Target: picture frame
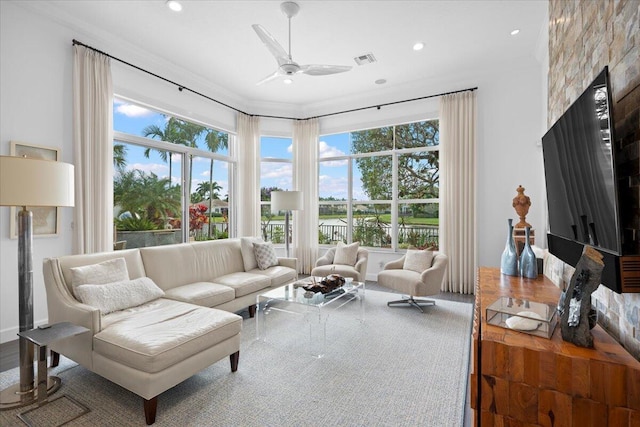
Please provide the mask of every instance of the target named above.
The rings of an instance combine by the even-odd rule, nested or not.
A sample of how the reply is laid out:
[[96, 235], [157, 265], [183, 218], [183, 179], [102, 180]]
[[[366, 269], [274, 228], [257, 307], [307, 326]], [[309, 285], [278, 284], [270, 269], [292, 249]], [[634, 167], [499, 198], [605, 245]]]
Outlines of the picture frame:
[[[33, 237], [52, 237], [56, 236], [60, 233], [61, 223], [60, 208], [56, 207], [29, 207], [28, 205], [27, 209], [33, 212]], [[15, 141], [11, 141], [10, 154], [15, 156], [58, 161], [61, 159], [61, 150], [57, 148], [41, 146]], [[10, 239], [17, 239], [18, 236], [17, 215], [19, 207], [11, 207], [10, 218]]]

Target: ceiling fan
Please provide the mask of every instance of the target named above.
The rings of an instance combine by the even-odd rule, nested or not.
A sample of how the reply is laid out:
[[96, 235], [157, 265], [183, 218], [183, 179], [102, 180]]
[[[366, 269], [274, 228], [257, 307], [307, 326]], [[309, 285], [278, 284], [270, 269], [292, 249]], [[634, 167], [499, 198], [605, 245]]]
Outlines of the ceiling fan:
[[287, 53], [271, 34], [259, 24], [253, 24], [252, 27], [259, 37], [275, 58], [278, 64], [278, 69], [273, 73], [257, 83], [259, 85], [270, 81], [282, 76], [291, 76], [297, 74], [305, 74], [313, 76], [319, 76], [340, 73], [348, 71], [352, 68], [351, 66], [329, 65], [319, 65], [315, 64], [307, 65], [300, 65], [292, 60], [291, 51], [291, 18], [297, 15], [300, 7], [296, 2], [291, 1], [287, 1], [280, 4], [281, 11], [287, 16], [289, 23], [289, 52]]

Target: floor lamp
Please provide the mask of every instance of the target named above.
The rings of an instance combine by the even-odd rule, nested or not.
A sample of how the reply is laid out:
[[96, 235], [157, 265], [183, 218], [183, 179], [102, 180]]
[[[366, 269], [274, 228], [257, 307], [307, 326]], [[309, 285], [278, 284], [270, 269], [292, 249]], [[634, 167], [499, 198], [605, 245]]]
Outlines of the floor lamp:
[[[32, 247], [33, 241], [32, 212], [28, 210], [27, 206], [57, 207], [74, 205], [74, 170], [72, 165], [60, 162], [22, 157], [0, 156], [0, 206], [11, 206], [22, 207], [17, 216], [18, 234], [19, 332], [33, 329], [33, 260]], [[24, 338], [19, 336], [20, 382], [7, 388], [0, 393], [0, 410], [16, 408], [34, 403], [37, 399], [34, 383], [34, 346]], [[48, 394], [53, 393], [60, 384], [47, 384]]]
[[302, 191], [271, 191], [271, 209], [272, 213], [277, 213], [281, 211], [285, 211], [285, 238], [286, 256], [290, 257], [289, 243], [290, 239], [289, 230], [289, 225], [290, 211], [295, 210], [301, 210], [303, 202]]

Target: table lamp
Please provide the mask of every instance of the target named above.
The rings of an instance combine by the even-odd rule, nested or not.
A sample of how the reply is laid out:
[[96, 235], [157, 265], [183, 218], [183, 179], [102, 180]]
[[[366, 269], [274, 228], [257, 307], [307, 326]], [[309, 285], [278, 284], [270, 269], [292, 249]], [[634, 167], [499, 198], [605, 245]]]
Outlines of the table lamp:
[[302, 191], [271, 191], [271, 209], [272, 213], [276, 213], [280, 211], [285, 211], [285, 238], [286, 256], [289, 257], [289, 242], [290, 238], [289, 233], [289, 221], [290, 211], [295, 210], [301, 210], [303, 202]]
[[[33, 256], [32, 252], [33, 236], [33, 215], [26, 206], [36, 206], [57, 207], [74, 205], [74, 166], [63, 162], [22, 157], [0, 156], [0, 206], [13, 206], [22, 207], [17, 216], [18, 227], [19, 315], [19, 332], [33, 329]], [[0, 393], [0, 410], [16, 408], [36, 402], [37, 398], [34, 383], [34, 348], [24, 337], [19, 337], [20, 382], [7, 388]], [[60, 384], [47, 384], [48, 394], [55, 392]]]

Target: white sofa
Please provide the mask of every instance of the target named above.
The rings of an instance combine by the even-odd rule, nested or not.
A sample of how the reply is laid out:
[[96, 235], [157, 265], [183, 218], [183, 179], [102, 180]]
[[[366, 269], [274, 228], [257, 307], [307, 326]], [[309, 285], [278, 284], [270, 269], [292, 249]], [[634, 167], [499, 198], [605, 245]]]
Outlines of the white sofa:
[[[277, 287], [297, 279], [296, 258], [279, 258], [276, 265], [263, 270], [258, 269], [251, 248], [252, 240], [243, 238], [190, 243], [81, 255], [72, 255], [46, 259], [43, 266], [50, 324], [66, 321], [89, 328], [90, 332], [56, 342], [50, 346], [55, 364], [60, 353], [90, 370], [143, 397], [147, 424], [152, 424], [155, 420], [158, 395], [226, 356], [230, 357], [232, 371], [236, 371], [238, 365], [242, 317], [232, 313], [250, 306], [251, 317], [255, 312], [256, 296], [271, 287]], [[140, 305], [104, 314], [98, 308], [81, 303], [75, 296], [72, 284], [77, 286], [77, 267], [92, 266], [118, 258], [124, 258], [129, 279], [150, 278], [164, 292], [163, 296]]]

